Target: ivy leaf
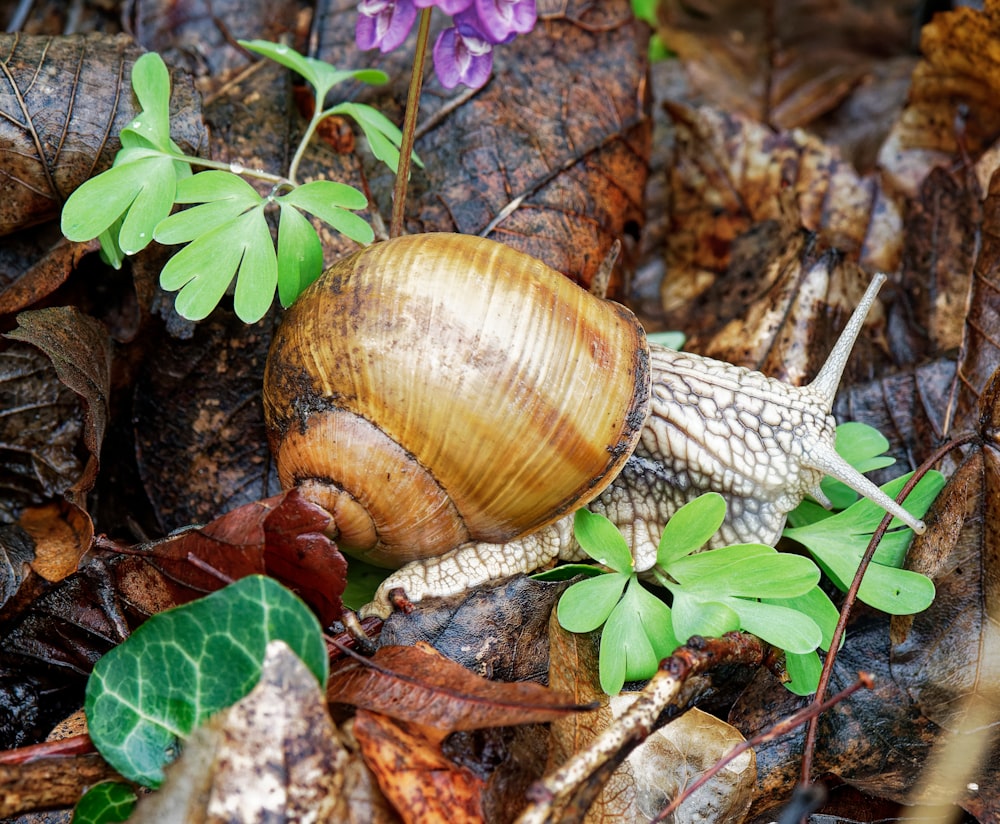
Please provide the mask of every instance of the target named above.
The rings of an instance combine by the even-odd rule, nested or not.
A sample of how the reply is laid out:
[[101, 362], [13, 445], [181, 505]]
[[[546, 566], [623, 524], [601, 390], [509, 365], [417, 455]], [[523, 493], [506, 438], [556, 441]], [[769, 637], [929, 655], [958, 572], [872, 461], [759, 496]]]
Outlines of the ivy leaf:
[[250, 210], [200, 236], [172, 257], [160, 273], [160, 284], [166, 290], [180, 290], [176, 300], [176, 309], [182, 316], [191, 320], [202, 320], [217, 306], [236, 273], [238, 278], [234, 303], [236, 314], [246, 323], [256, 322], [265, 314], [273, 299], [277, 282], [277, 262], [271, 235], [261, 205]]
[[104, 781], [93, 786], [81, 797], [73, 811], [72, 824], [109, 824], [127, 821], [134, 809], [137, 802], [137, 795], [129, 785], [113, 781]]
[[724, 520], [726, 508], [725, 499], [718, 493], [710, 492], [702, 495], [681, 507], [668, 521], [659, 542], [657, 554], [657, 564], [666, 570], [675, 560], [695, 551], [705, 544], [718, 530]]
[[574, 534], [584, 551], [597, 562], [620, 573], [627, 574], [633, 572], [633, 558], [624, 537], [611, 521], [602, 515], [591, 512], [584, 508], [577, 511], [574, 516]]
[[606, 621], [621, 598], [630, 576], [619, 573], [611, 573], [587, 579], [573, 584], [562, 595], [558, 603], [558, 619], [561, 625], [570, 632], [585, 633], [596, 629]]
[[258, 681], [268, 641], [283, 639], [325, 686], [328, 659], [318, 620], [301, 600], [270, 578], [252, 575], [202, 599], [153, 616], [125, 641], [98, 661], [87, 684], [85, 704], [90, 736], [104, 758], [126, 778], [154, 788], [164, 780], [163, 768], [175, 755], [178, 746], [204, 719], [244, 697]]

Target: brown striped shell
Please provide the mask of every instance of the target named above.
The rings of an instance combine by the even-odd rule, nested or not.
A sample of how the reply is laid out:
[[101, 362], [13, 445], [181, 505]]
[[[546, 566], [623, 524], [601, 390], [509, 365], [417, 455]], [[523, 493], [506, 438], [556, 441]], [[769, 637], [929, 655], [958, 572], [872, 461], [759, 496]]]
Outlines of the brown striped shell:
[[378, 565], [396, 567], [413, 560], [435, 556], [469, 540], [501, 543], [551, 522], [596, 497], [617, 475], [638, 439], [649, 405], [648, 347], [640, 324], [626, 308], [594, 297], [532, 257], [495, 242], [465, 235], [430, 234], [401, 237], [369, 247], [331, 267], [289, 310], [272, 343], [264, 378], [264, 409], [282, 486], [295, 486], [334, 515], [341, 549]]

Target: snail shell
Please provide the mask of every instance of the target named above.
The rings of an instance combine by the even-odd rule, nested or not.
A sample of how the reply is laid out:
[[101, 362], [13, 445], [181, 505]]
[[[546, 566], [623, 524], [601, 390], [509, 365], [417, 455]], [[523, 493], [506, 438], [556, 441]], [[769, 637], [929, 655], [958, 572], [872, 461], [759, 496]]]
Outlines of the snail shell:
[[616, 476], [634, 448], [648, 412], [650, 396], [649, 354], [643, 330], [634, 316], [622, 306], [595, 298], [534, 258], [498, 243], [465, 235], [431, 234], [401, 237], [366, 248], [332, 266], [292, 306], [275, 336], [264, 375], [264, 409], [281, 485], [294, 486], [333, 514], [341, 549], [378, 565], [392, 567], [437, 555], [469, 540], [500, 543], [550, 523], [599, 495]]

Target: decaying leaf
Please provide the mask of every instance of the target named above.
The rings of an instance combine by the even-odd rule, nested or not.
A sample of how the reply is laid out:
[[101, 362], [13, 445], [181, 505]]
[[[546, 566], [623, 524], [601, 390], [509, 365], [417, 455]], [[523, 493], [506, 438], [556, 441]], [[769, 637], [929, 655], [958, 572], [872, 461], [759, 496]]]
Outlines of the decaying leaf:
[[158, 520], [164, 532], [211, 520], [221, 513], [281, 492], [270, 458], [259, 397], [264, 362], [271, 335], [266, 323], [248, 328], [232, 314], [219, 312], [199, 326], [190, 340], [163, 339], [157, 348], [157, 358], [145, 369], [136, 387], [134, 416], [139, 471]]
[[35, 557], [35, 547], [30, 535], [22, 528], [13, 524], [0, 525], [0, 609], [18, 591]]
[[468, 769], [455, 764], [444, 756], [439, 748], [444, 732], [411, 723], [391, 719], [377, 713], [361, 710], [355, 719], [354, 732], [366, 761], [376, 777], [380, 788], [396, 809], [402, 813], [407, 824], [434, 824], [445, 821], [461, 824], [477, 824], [484, 821], [480, 800], [485, 782]]
[[81, 558], [90, 549], [94, 535], [94, 526], [86, 511], [68, 501], [59, 501], [36, 507], [23, 509], [18, 524], [30, 536], [34, 546], [35, 556], [31, 564], [32, 569], [43, 578], [51, 582], [59, 581], [76, 571]]
[[357, 659], [347, 660], [331, 672], [327, 693], [328, 700], [371, 710], [397, 719], [447, 732], [546, 721], [591, 708], [574, 702], [568, 696], [533, 683], [511, 683], [488, 681], [446, 658], [423, 642], [411, 647], [381, 647], [371, 660]]
[[[0, 143], [3, 173], [0, 188], [0, 235], [56, 217], [66, 197], [89, 177], [110, 166], [119, 145], [116, 135], [138, 113], [129, 90], [131, 64], [142, 52], [129, 37], [93, 34], [55, 38], [17, 34], [0, 35]], [[178, 116], [173, 138], [193, 154], [205, 142], [192, 86], [179, 74], [174, 77], [173, 112]]]
[[33, 345], [15, 344], [0, 350], [0, 407], [6, 411], [0, 419], [0, 483], [6, 492], [0, 499], [0, 516], [11, 522], [25, 506], [39, 505], [56, 498], [80, 478], [83, 468], [75, 452], [84, 430], [82, 401], [71, 389], [59, 380], [50, 360]]
[[143, 797], [129, 821], [160, 824], [198, 822], [347, 821], [343, 771], [349, 755], [339, 741], [314, 676], [282, 641], [269, 643], [259, 683], [247, 696], [197, 729], [187, 742], [180, 758], [167, 769], [167, 777], [159, 792]]
[[928, 513], [930, 528], [924, 536], [917, 536], [909, 554], [909, 565], [933, 579], [938, 593], [933, 604], [923, 614], [894, 618], [893, 676], [905, 687], [924, 715], [945, 729], [954, 729], [970, 706], [972, 696], [993, 705], [1000, 719], [1000, 698], [996, 686], [1000, 681], [1000, 509], [1000, 371], [982, 397], [981, 410], [983, 446], [975, 448], [948, 483]]
[[709, 0], [695, 5], [669, 0], [660, 5], [658, 31], [669, 48], [677, 53], [697, 90], [721, 108], [753, 117], [783, 129], [807, 125], [838, 106], [873, 73], [876, 64], [890, 55], [908, 52], [916, 4], [910, 0], [867, 7], [842, 0], [779, 0], [775, 2], [745, 2], [741, 0]]
[[86, 496], [94, 486], [99, 468], [99, 457], [109, 414], [111, 371], [111, 342], [103, 324], [71, 307], [58, 307], [24, 312], [18, 315], [18, 328], [7, 334], [10, 338], [32, 344], [42, 350], [51, 360], [59, 379], [83, 400], [86, 410], [84, 419], [83, 440], [90, 455], [81, 475], [64, 493], [68, 499], [82, 509], [86, 507]]
[[1000, 55], [995, 47], [1000, 32], [1000, 2], [987, 0], [981, 9], [964, 6], [936, 15], [921, 31], [921, 48], [924, 58], [913, 71], [908, 103], [879, 153], [879, 164], [892, 181], [893, 188], [915, 199], [924, 179], [933, 167], [947, 165], [960, 155], [970, 156], [974, 160], [994, 142], [1000, 133], [1000, 113], [995, 104], [1000, 88]]
[[[761, 271], [769, 265], [779, 271], [794, 257], [787, 247], [804, 241], [795, 239], [802, 229], [816, 234], [809, 252], [814, 259], [831, 248], [870, 271], [893, 271], [899, 262], [901, 217], [897, 206], [883, 194], [875, 179], [861, 176], [819, 140], [800, 131], [775, 132], [747, 118], [708, 108], [692, 109], [675, 104], [667, 104], [676, 130], [676, 148], [670, 173], [672, 197], [666, 255], [667, 272], [662, 295], [668, 326], [686, 330], [690, 323], [692, 298], [723, 304], [722, 320], [740, 317], [774, 280]], [[719, 281], [718, 292], [707, 293]]]
[[409, 614], [394, 612], [385, 622], [379, 635], [379, 645], [412, 645], [420, 641], [430, 643], [443, 655], [486, 678], [502, 681], [543, 681], [548, 669], [548, 621], [555, 603], [566, 587], [566, 583], [542, 582], [523, 576], [490, 583], [451, 598], [431, 599], [421, 603], [419, 611]]

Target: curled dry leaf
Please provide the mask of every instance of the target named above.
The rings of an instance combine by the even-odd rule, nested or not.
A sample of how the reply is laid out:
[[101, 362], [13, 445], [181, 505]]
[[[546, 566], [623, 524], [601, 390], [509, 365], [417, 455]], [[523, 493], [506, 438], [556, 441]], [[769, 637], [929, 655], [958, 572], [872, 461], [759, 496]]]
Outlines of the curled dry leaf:
[[85, 405], [83, 437], [89, 456], [82, 473], [73, 485], [64, 491], [68, 499], [82, 509], [86, 508], [86, 497], [93, 487], [98, 474], [100, 453], [108, 418], [111, 375], [111, 342], [103, 324], [71, 307], [55, 307], [24, 312], [17, 316], [18, 328], [7, 335], [11, 338], [32, 344], [42, 350], [50, 359], [60, 380], [81, 397]]
[[444, 756], [439, 747], [444, 733], [415, 724], [394, 720], [377, 713], [360, 710], [355, 718], [353, 730], [367, 764], [374, 774], [381, 790], [408, 824], [436, 824], [445, 820], [457, 824], [478, 824], [485, 821], [480, 803], [485, 781], [467, 768], [456, 764]]
[[950, 431], [960, 433], [971, 430], [976, 425], [981, 414], [981, 395], [1000, 361], [1000, 242], [1000, 169], [991, 176], [982, 209], [982, 222], [979, 234], [979, 249], [976, 257], [968, 302], [969, 312], [964, 328], [963, 343], [958, 366], [957, 392], [949, 409]]
[[908, 103], [879, 153], [879, 164], [895, 188], [909, 197], [916, 197], [922, 182], [933, 167], [950, 164], [959, 156], [970, 156], [974, 160], [993, 143], [1000, 131], [1000, 112], [995, 104], [1000, 88], [1000, 56], [995, 48], [1000, 33], [1000, 1], [986, 0], [981, 9], [964, 6], [937, 15], [922, 29], [921, 46], [924, 58], [913, 71]]
[[555, 603], [566, 587], [564, 582], [539, 582], [523, 575], [487, 584], [453, 597], [421, 601], [412, 613], [395, 612], [386, 619], [379, 635], [379, 645], [412, 645], [420, 641], [430, 643], [443, 655], [484, 677], [501, 681], [543, 681], [549, 665], [548, 622]]
[[0, 609], [17, 593], [35, 557], [35, 547], [31, 536], [20, 526], [13, 524], [2, 524], [0, 528]]
[[30, 566], [38, 575], [51, 582], [59, 581], [76, 571], [81, 558], [91, 547], [94, 534], [94, 526], [87, 512], [69, 501], [57, 501], [42, 506], [25, 508], [19, 519], [19, 526], [30, 536], [36, 555]]
[[[143, 51], [128, 37], [93, 34], [54, 38], [19, 34], [0, 34], [0, 161], [3, 167], [3, 196], [0, 200], [0, 235], [56, 217], [68, 194], [90, 177], [110, 166], [119, 144], [115, 137], [137, 114], [130, 91], [130, 67]], [[195, 152], [205, 141], [193, 88], [183, 75], [174, 76], [173, 110], [177, 116], [174, 138], [186, 151]]]
[[910, 567], [933, 578], [938, 593], [933, 603], [924, 613], [894, 618], [893, 676], [907, 689], [924, 715], [945, 729], [954, 729], [969, 710], [973, 698], [989, 703], [1000, 719], [1000, 586], [1000, 434], [1000, 371], [996, 372], [980, 404], [982, 446], [975, 449], [949, 481], [928, 514], [929, 532], [916, 538], [908, 556]]
[[179, 759], [166, 769], [166, 780], [157, 793], [144, 796], [129, 820], [141, 824], [201, 821], [348, 821], [344, 788], [344, 771], [348, 757], [328, 713], [314, 675], [282, 641], [269, 643], [259, 682], [250, 693], [233, 706], [217, 714], [190, 736]]
[[[675, 310], [681, 320], [691, 301], [719, 281], [723, 296], [729, 295], [727, 282], [755, 281], [762, 263], [773, 260], [773, 254], [803, 229], [817, 234], [815, 255], [831, 247], [869, 271], [894, 271], [899, 263], [901, 216], [895, 204], [884, 196], [874, 177], [862, 177], [821, 141], [800, 131], [775, 132], [747, 118], [708, 108], [692, 109], [675, 104], [667, 104], [675, 126], [676, 147], [670, 174], [670, 229], [666, 251], [667, 275], [662, 296], [668, 325], [683, 329], [668, 315]], [[755, 295], [743, 296], [739, 314], [743, 314]], [[752, 243], [749, 250], [740, 248], [739, 243]]]
[[445, 657], [428, 644], [421, 642], [411, 647], [396, 646], [380, 648], [372, 659], [347, 659], [331, 673], [327, 691], [328, 700], [370, 710], [407, 722], [448, 732], [547, 721], [591, 708], [574, 702], [572, 697], [533, 683], [512, 683], [488, 681]]

